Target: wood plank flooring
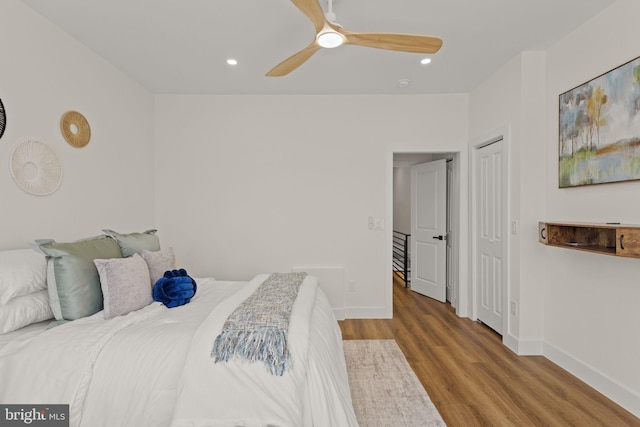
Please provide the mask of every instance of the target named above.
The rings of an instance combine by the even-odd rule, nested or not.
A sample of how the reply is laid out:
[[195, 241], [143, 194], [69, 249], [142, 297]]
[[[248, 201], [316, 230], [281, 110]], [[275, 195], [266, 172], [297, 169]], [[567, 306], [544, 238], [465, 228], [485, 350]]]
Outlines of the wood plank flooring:
[[501, 343], [501, 337], [484, 325], [466, 318], [458, 318], [450, 304], [443, 304], [418, 294], [405, 287], [400, 280], [394, 277], [394, 319], [352, 319], [339, 322], [344, 339], [395, 339], [449, 427], [495, 426], [542, 427], [640, 426], [640, 420], [583, 382], [542, 356], [517, 356]]

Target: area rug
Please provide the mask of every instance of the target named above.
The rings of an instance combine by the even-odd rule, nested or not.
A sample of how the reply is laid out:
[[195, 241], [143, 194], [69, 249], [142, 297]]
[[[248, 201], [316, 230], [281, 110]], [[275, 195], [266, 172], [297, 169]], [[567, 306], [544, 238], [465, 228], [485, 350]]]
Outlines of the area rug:
[[343, 343], [353, 403], [360, 427], [397, 427], [442, 426], [446, 425], [398, 346], [395, 340], [344, 340]]

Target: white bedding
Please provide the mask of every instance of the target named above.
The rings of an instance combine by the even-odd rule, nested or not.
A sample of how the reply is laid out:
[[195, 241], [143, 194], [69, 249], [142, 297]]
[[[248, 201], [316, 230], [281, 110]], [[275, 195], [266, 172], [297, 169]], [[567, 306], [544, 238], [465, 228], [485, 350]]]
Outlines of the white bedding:
[[44, 331], [38, 327], [13, 335], [8, 344], [6, 337], [0, 336], [0, 403], [71, 403], [71, 426], [268, 426], [358, 426], [352, 407], [339, 328], [327, 299], [312, 278], [307, 278], [293, 307], [289, 339], [294, 368], [281, 377], [271, 375], [262, 364], [237, 361], [215, 364], [210, 355], [211, 347], [226, 318], [267, 275], [262, 275], [249, 282], [220, 282], [209, 279], [198, 279], [198, 292], [189, 304], [171, 309], [156, 303], [124, 316], [104, 321], [101, 313]]

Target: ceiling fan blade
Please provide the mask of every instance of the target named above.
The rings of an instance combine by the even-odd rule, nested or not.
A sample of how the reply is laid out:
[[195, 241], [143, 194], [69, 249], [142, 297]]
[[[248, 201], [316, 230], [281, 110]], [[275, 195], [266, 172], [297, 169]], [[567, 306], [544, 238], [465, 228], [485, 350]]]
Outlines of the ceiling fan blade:
[[267, 72], [266, 76], [271, 77], [280, 77], [288, 74], [297, 68], [310, 58], [313, 54], [321, 48], [314, 40], [310, 45], [286, 59]]
[[318, 32], [324, 27], [326, 20], [324, 12], [318, 1], [319, 0], [291, 0], [293, 4], [309, 18], [315, 26], [316, 32]]
[[428, 54], [436, 53], [442, 45], [442, 39], [433, 36], [391, 33], [364, 33], [352, 32], [342, 29], [338, 30], [345, 36], [345, 44], [349, 43], [362, 46], [388, 50]]

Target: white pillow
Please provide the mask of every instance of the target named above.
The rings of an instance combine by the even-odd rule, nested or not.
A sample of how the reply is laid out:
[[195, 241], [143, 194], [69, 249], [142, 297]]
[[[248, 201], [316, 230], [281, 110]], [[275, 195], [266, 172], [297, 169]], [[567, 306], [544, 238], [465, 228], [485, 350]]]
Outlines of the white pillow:
[[164, 276], [164, 272], [176, 269], [175, 256], [172, 247], [156, 251], [143, 250], [141, 254], [147, 264], [149, 271], [151, 287], [153, 288], [157, 280]]
[[104, 315], [105, 319], [125, 314], [142, 308], [153, 302], [152, 294], [148, 284], [150, 280], [147, 265], [143, 258], [137, 253], [128, 258], [94, 259], [100, 278], [100, 283], [104, 300]]
[[42, 290], [31, 294], [19, 296], [14, 298], [5, 305], [0, 305], [0, 334], [2, 334], [19, 329], [33, 323], [44, 321], [54, 317], [49, 305], [48, 294], [48, 290]]
[[47, 288], [46, 276], [47, 266], [45, 256], [31, 249], [20, 249], [18, 250], [0, 251], [0, 305], [7, 304], [11, 299], [45, 289]]

